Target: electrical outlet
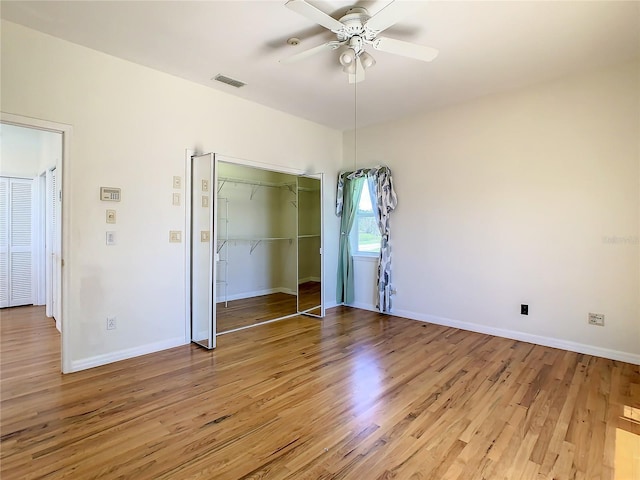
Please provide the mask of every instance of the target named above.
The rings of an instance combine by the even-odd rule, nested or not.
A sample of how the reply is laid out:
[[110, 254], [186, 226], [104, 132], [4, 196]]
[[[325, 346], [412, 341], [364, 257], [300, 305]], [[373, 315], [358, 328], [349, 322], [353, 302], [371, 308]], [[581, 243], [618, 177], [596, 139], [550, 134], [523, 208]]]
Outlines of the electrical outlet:
[[205, 179], [201, 180], [202, 192], [208, 192], [209, 190], [209, 181]]
[[180, 198], [180, 193], [173, 193], [172, 198], [172, 205], [175, 206], [180, 206], [181, 201]]
[[528, 315], [528, 305], [526, 304], [521, 304], [521, 315]]
[[107, 317], [107, 327], [106, 325], [107, 330], [115, 330], [116, 328], [116, 317]]
[[208, 231], [201, 231], [201, 242], [209, 242], [210, 240], [210, 232]]
[[589, 312], [588, 319], [588, 323], [592, 325], [603, 326], [604, 326], [605, 316], [604, 314], [590, 313]]
[[182, 241], [182, 232], [180, 231], [170, 231], [169, 234], [169, 242], [172, 243], [181, 243]]

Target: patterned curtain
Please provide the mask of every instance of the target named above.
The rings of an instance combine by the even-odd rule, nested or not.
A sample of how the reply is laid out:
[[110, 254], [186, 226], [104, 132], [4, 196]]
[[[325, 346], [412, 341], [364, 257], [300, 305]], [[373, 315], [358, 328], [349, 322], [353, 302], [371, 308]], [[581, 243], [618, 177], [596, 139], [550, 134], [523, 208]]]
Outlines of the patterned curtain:
[[[390, 214], [395, 208], [397, 204], [397, 197], [393, 185], [393, 181], [390, 169], [385, 166], [379, 166], [369, 169], [362, 169], [352, 172], [345, 172], [340, 175], [338, 180], [336, 212], [339, 217], [343, 212], [343, 204], [349, 199], [350, 203], [357, 202], [360, 196], [361, 188], [355, 200], [343, 195], [349, 180], [366, 178], [368, 182], [372, 203], [376, 205], [376, 219], [381, 236], [381, 241], [377, 277], [377, 293], [376, 306], [382, 313], [389, 313], [392, 307], [391, 294], [391, 256], [390, 233]], [[341, 227], [341, 245], [345, 230], [347, 238], [353, 223], [353, 217], [347, 231]], [[341, 280], [339, 271], [338, 281], [339, 285]], [[347, 227], [343, 216], [343, 224]], [[352, 215], [355, 217], [355, 210]]]

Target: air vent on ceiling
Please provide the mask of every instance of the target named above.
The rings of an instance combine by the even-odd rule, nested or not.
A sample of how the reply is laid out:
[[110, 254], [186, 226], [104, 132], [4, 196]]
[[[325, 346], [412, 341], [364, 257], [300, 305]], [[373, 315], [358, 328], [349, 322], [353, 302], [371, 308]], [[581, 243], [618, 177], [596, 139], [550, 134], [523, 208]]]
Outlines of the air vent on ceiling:
[[214, 77], [214, 80], [227, 84], [236, 88], [238, 88], [242, 87], [246, 85], [245, 83], [220, 74], [219, 74]]

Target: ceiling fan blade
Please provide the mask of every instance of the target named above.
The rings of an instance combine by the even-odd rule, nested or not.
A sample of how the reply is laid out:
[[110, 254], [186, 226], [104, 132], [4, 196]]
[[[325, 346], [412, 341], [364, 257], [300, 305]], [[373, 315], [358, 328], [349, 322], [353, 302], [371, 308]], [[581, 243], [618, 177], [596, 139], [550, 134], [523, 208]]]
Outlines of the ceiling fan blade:
[[346, 42], [331, 41], [300, 52], [294, 55], [278, 61], [283, 64], [287, 64], [296, 62], [304, 59], [314, 55], [323, 51], [334, 50], [338, 48]]
[[437, 49], [431, 47], [419, 45], [387, 37], [378, 37], [373, 43], [373, 47], [378, 50], [419, 60], [429, 62], [436, 58], [439, 53]]
[[424, 2], [414, 1], [397, 1], [397, 0], [390, 3], [367, 21], [364, 25], [365, 30], [373, 36], [390, 27], [402, 19], [407, 17], [416, 12], [424, 6]]
[[349, 74], [349, 84], [359, 83], [365, 80], [365, 70], [360, 59], [360, 57], [356, 57], [356, 73], [354, 74]]
[[339, 21], [335, 19], [303, 0], [289, 0], [284, 6], [314, 22], [319, 24], [332, 31], [341, 31], [345, 26]]

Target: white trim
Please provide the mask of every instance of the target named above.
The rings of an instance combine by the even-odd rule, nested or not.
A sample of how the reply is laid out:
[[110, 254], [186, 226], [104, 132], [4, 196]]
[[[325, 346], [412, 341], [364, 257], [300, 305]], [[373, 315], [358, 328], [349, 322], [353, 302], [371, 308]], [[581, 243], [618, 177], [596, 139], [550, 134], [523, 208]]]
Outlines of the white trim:
[[[67, 250], [70, 244], [70, 233], [72, 229], [72, 222], [70, 211], [72, 193], [70, 178], [70, 148], [73, 130], [71, 125], [4, 112], [0, 112], [0, 121], [3, 123], [55, 132], [62, 134], [62, 157], [58, 160], [56, 165], [62, 198], [60, 221], [61, 234], [59, 239], [61, 243], [60, 252], [60, 262], [70, 261]], [[58, 303], [60, 310], [60, 314], [56, 324], [61, 332], [61, 372], [66, 373], [71, 372], [73, 367], [71, 359], [71, 336], [72, 323], [68, 316], [69, 305], [68, 298], [70, 284], [68, 270], [62, 266], [60, 276], [60, 283]]]
[[191, 184], [192, 166], [191, 157], [195, 154], [194, 150], [189, 149], [185, 149], [185, 165], [183, 186], [184, 188], [182, 195], [184, 200], [185, 210], [184, 226], [185, 238], [184, 246], [185, 252], [185, 307], [184, 330], [184, 341], [190, 344], [192, 335], [191, 332], [191, 209], [192, 197]]
[[[283, 293], [291, 295], [296, 295], [296, 292], [288, 288], [282, 287], [275, 287], [277, 288], [266, 289], [247, 292], [243, 292], [238, 294], [233, 295], [229, 295], [226, 297], [228, 301], [238, 300], [256, 297], [266, 295], [277, 293]], [[223, 301], [216, 303], [224, 303]]]
[[176, 337], [171, 339], [122, 350], [94, 356], [71, 362], [71, 370], [67, 373], [75, 372], [115, 362], [132, 358], [139, 356], [157, 352], [179, 346], [188, 345], [189, 342], [185, 342], [183, 337]]
[[370, 254], [364, 254], [360, 252], [361, 253], [356, 253], [352, 254], [352, 257], [354, 261], [359, 262], [364, 262], [373, 263], [378, 262], [379, 258], [379, 252], [374, 253]]
[[640, 365], [640, 354], [615, 350], [559, 339], [505, 329], [498, 328], [466, 322], [462, 321], [404, 310], [394, 310], [391, 315], [403, 317], [414, 320], [485, 334], [522, 341], [539, 345], [585, 354], [616, 360], [622, 361], [633, 364]]
[[305, 173], [303, 170], [279, 165], [260, 162], [225, 155], [216, 153], [215, 155], [218, 162], [232, 163], [233, 164], [247, 166], [265, 170], [268, 170], [281, 173], [285, 173], [295, 175], [304, 175]]
[[218, 336], [239, 331], [244, 330], [258, 326], [264, 325], [296, 317], [296, 316], [300, 316], [300, 313], [296, 313], [281, 317], [279, 317], [274, 319], [240, 327], [234, 329], [216, 333], [216, 336]]
[[318, 277], [311, 276], [307, 277], [298, 279], [298, 283], [299, 285], [304, 283], [311, 282], [316, 282], [321, 283], [321, 277]]

